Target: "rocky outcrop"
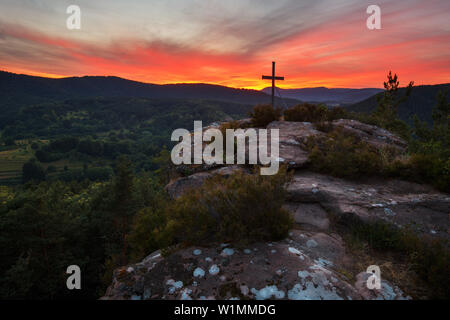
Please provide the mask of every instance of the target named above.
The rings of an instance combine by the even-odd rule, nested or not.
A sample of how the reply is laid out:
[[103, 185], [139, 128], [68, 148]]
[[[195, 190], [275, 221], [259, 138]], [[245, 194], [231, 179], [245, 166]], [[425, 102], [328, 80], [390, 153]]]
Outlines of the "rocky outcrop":
[[229, 166], [216, 169], [209, 171], [195, 173], [186, 177], [182, 177], [175, 180], [169, 183], [165, 188], [170, 197], [176, 199], [189, 189], [194, 189], [199, 187], [203, 184], [205, 180], [214, 177], [216, 174], [225, 177], [230, 175], [239, 171], [247, 171], [243, 168], [238, 166]]
[[[267, 126], [268, 136], [267, 141], [270, 141], [270, 129], [279, 129], [279, 161], [285, 164], [290, 168], [303, 168], [308, 162], [309, 153], [306, 147], [306, 143], [309, 138], [313, 136], [323, 136], [325, 133], [318, 130], [315, 125], [309, 122], [300, 122], [274, 121]], [[404, 140], [388, 131], [372, 125], [365, 124], [355, 120], [341, 119], [330, 123], [332, 129], [339, 129], [360, 139], [377, 148], [381, 148], [388, 147], [396, 149], [399, 151], [404, 151], [407, 145]], [[218, 166], [214, 165], [191, 165], [190, 168], [196, 172], [208, 170]], [[243, 129], [247, 128], [250, 124], [248, 118], [237, 122], [237, 125], [241, 124]], [[203, 131], [213, 128], [218, 129], [221, 125], [217, 123], [203, 128]], [[248, 155], [249, 149], [246, 145], [246, 160], [248, 163]], [[202, 149], [206, 146], [207, 142], [202, 142]], [[192, 140], [192, 150], [196, 144]], [[180, 166], [183, 171], [187, 166]], [[257, 155], [259, 150], [253, 150]], [[255, 128], [257, 133], [261, 129]], [[270, 143], [267, 149], [270, 150]]]
[[449, 238], [450, 226], [449, 220], [450, 196], [436, 191], [429, 186], [393, 179], [370, 179], [363, 182], [356, 182], [306, 171], [296, 173], [287, 188], [288, 194], [288, 205], [298, 223], [311, 225], [325, 229], [328, 223], [325, 212], [330, 212], [337, 215], [346, 215], [353, 214], [364, 220], [374, 220], [379, 219], [387, 221], [401, 227], [408, 227], [421, 233], [425, 233], [435, 237]]
[[340, 128], [345, 132], [353, 135], [370, 144], [375, 147], [380, 148], [388, 146], [395, 148], [403, 152], [407, 148], [407, 143], [402, 139], [386, 130], [373, 125], [366, 124], [355, 120], [345, 119], [340, 119], [332, 122], [333, 128]]
[[270, 123], [267, 127], [268, 130], [273, 129], [279, 129], [279, 157], [281, 162], [288, 165], [291, 168], [300, 168], [307, 164], [309, 154], [305, 147], [308, 138], [312, 136], [323, 135], [323, 133], [315, 129], [314, 124], [307, 122], [298, 122], [277, 121]]
[[[207, 247], [193, 247], [181, 249], [165, 257], [159, 251], [152, 254], [141, 262], [115, 270], [113, 280], [103, 299], [313, 299], [406, 299], [405, 295], [399, 287], [383, 280], [380, 289], [368, 289], [366, 284], [370, 274], [360, 267], [356, 257], [349, 253], [341, 237], [333, 231], [331, 217], [357, 217], [365, 221], [381, 220], [434, 237], [449, 239], [450, 226], [449, 221], [450, 196], [436, 191], [429, 186], [393, 179], [372, 178], [357, 182], [311, 172], [305, 166], [308, 162], [308, 154], [305, 144], [309, 137], [325, 135], [310, 123], [276, 121], [268, 125], [267, 129], [279, 129], [280, 145], [280, 160], [296, 170], [292, 180], [286, 187], [288, 195], [284, 207], [292, 213], [296, 226], [286, 240], [270, 243], [257, 243], [238, 248], [227, 245], [212, 244]], [[389, 146], [401, 151], [406, 148], [406, 142], [385, 130], [353, 120], [336, 120], [330, 124], [335, 128], [339, 127], [378, 148]], [[244, 166], [233, 165], [228, 167], [206, 166], [195, 166], [191, 175], [176, 179], [165, 187], [171, 198], [177, 198], [189, 189], [201, 187], [205, 180], [217, 175], [228, 176], [238, 171], [251, 172]], [[343, 271], [349, 266], [358, 266], [354, 277]]]
[[338, 272], [340, 261], [345, 260], [345, 250], [341, 239], [336, 235], [329, 235], [322, 233], [311, 233], [293, 230], [288, 239], [279, 242], [267, 243], [258, 243], [242, 248], [234, 248], [224, 244], [209, 248], [193, 247], [181, 250], [165, 258], [158, 251], [139, 263], [115, 270], [113, 282], [102, 299], [131, 299], [135, 300], [148, 299], [250, 299], [263, 300], [267, 299], [314, 300], [341, 300], [375, 298], [394, 299], [402, 299], [406, 298], [399, 288], [383, 280], [382, 289], [376, 292], [367, 292], [360, 279], [355, 283]]

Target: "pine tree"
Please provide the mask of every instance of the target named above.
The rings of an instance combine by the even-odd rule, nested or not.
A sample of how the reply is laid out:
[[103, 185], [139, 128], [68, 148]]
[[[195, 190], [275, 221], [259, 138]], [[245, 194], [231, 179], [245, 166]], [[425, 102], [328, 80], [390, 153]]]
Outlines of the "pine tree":
[[129, 231], [131, 220], [134, 215], [136, 209], [133, 204], [133, 182], [134, 178], [132, 162], [126, 157], [123, 156], [118, 159], [116, 169], [117, 171], [113, 186], [114, 197], [111, 210], [116, 230], [115, 230], [119, 238], [120, 248], [120, 256], [117, 262], [122, 265], [126, 264], [128, 259], [127, 240], [127, 235]]
[[404, 96], [399, 98], [398, 96], [399, 83], [397, 75], [392, 76], [392, 72], [390, 70], [387, 79], [388, 79], [384, 84], [385, 91], [382, 97], [378, 99], [378, 103], [377, 108], [375, 111], [375, 115], [379, 117], [384, 121], [388, 123], [393, 120], [397, 118], [398, 106], [402, 103], [407, 100], [411, 93], [414, 83], [412, 80], [406, 88], [406, 92]]

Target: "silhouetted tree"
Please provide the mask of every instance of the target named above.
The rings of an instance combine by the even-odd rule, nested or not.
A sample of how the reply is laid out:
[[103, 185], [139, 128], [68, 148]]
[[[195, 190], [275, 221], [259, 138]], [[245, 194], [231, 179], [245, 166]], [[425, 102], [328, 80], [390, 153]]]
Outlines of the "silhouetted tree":
[[45, 172], [41, 164], [34, 159], [32, 159], [24, 164], [22, 168], [22, 178], [24, 183], [34, 180], [35, 181], [44, 181], [46, 177]]

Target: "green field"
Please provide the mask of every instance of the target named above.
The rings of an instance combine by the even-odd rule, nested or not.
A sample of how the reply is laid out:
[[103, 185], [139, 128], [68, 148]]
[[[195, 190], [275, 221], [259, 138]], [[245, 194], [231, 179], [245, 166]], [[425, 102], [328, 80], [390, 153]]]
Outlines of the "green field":
[[[0, 185], [7, 185], [20, 183], [22, 180], [22, 168], [25, 162], [26, 162], [34, 156], [33, 151], [30, 146], [31, 142], [28, 144], [23, 143], [14, 149], [0, 151]], [[65, 160], [56, 161], [42, 164], [45, 170], [49, 165], [54, 167], [57, 169], [49, 176], [52, 176], [63, 171], [65, 166], [69, 167], [71, 169], [79, 169], [83, 168], [83, 163]]]
[[8, 184], [20, 182], [22, 173], [22, 168], [23, 164], [31, 158], [32, 154], [28, 146], [21, 146], [15, 149], [3, 151], [0, 152], [0, 184]]

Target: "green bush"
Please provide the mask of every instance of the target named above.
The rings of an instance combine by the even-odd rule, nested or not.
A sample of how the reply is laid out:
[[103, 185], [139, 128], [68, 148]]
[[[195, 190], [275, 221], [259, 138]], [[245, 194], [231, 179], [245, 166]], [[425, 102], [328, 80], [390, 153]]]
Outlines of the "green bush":
[[383, 167], [383, 160], [380, 152], [374, 147], [352, 135], [346, 134], [339, 130], [333, 130], [325, 136], [314, 136], [309, 139], [307, 145], [310, 151], [309, 159], [311, 167], [317, 171], [333, 175], [338, 177], [355, 178], [365, 175], [379, 174]]
[[159, 205], [139, 211], [135, 219], [129, 238], [136, 258], [140, 258], [153, 250], [177, 244], [190, 245], [206, 245], [212, 242], [228, 242], [238, 244], [245, 244], [256, 241], [271, 241], [283, 239], [293, 225], [292, 217], [282, 206], [285, 199], [285, 184], [290, 177], [285, 168], [280, 168], [280, 172], [273, 176], [263, 176], [256, 174], [237, 173], [229, 177], [216, 176], [206, 181], [201, 188], [189, 190], [178, 199], [169, 201], [165, 200], [160, 201]]
[[40, 163], [34, 159], [31, 159], [23, 165], [22, 170], [22, 175], [23, 183], [29, 182], [30, 181], [34, 181], [38, 182], [43, 181], [46, 179], [46, 174], [44, 169]]
[[428, 289], [429, 298], [442, 299], [450, 299], [450, 279], [448, 275], [450, 271], [450, 253], [447, 246], [443, 243], [443, 240], [433, 239], [423, 236], [421, 237], [406, 228], [401, 229], [392, 224], [383, 221], [369, 222], [364, 222], [354, 216], [338, 218], [338, 227], [343, 227], [349, 237], [343, 237], [352, 243], [366, 243], [372, 249], [385, 252], [386, 251], [395, 252], [406, 257], [408, 263], [415, 272], [422, 285], [426, 286]]
[[256, 105], [250, 113], [253, 128], [254, 127], [266, 127], [270, 122], [279, 120], [281, 116], [281, 109], [279, 108], [275, 108], [275, 109], [270, 105]]
[[320, 106], [308, 103], [303, 103], [290, 108], [284, 111], [284, 117], [285, 121], [304, 122], [312, 122], [327, 121], [327, 113], [328, 109], [326, 106], [320, 105]]
[[348, 114], [344, 108], [338, 107], [329, 109], [328, 107], [322, 104], [318, 105], [307, 103], [303, 103], [290, 108], [284, 111], [284, 117], [285, 121], [304, 122], [318, 122], [331, 121], [348, 117]]
[[210, 241], [247, 243], [254, 241], [270, 241], [284, 238], [292, 226], [292, 219], [289, 213], [282, 208], [285, 197], [285, 191], [284, 186], [290, 176], [283, 167], [277, 175], [271, 176], [262, 176], [258, 174], [251, 175], [243, 173], [238, 173], [226, 178], [217, 176], [209, 180], [199, 189], [188, 192], [177, 200], [169, 213], [168, 230], [173, 237], [180, 242], [197, 243], [206, 243]]
[[396, 163], [393, 169], [394, 174], [401, 175], [407, 174], [413, 179], [420, 182], [424, 181], [432, 184], [441, 190], [448, 192], [450, 191], [450, 105], [446, 97], [447, 93], [442, 91], [438, 93], [436, 106], [433, 109], [433, 126], [430, 128], [428, 124], [420, 121], [416, 115], [414, 119], [413, 139], [410, 140], [409, 149], [413, 153], [408, 161], [401, 163]]
[[426, 182], [431, 184], [440, 190], [447, 192], [450, 192], [450, 158], [444, 159], [433, 153], [428, 154], [416, 153], [418, 154], [413, 154], [408, 158], [404, 160], [395, 160], [388, 166], [386, 170], [389, 175], [394, 177], [398, 177], [420, 183]]
[[138, 211], [135, 217], [131, 232], [128, 238], [131, 246], [133, 248], [132, 253], [132, 259], [139, 261], [141, 259], [150, 253], [158, 249], [163, 248], [169, 245], [166, 235], [164, 231], [167, 221], [167, 201], [162, 199], [161, 199], [156, 206], [144, 208]]
[[[414, 240], [407, 243], [411, 266], [418, 276], [430, 289], [430, 298], [450, 300], [450, 277], [448, 276], [450, 271], [450, 254], [447, 247], [443, 244], [441, 240], [435, 240], [421, 241], [416, 238]], [[402, 239], [407, 240], [406, 235]]]

